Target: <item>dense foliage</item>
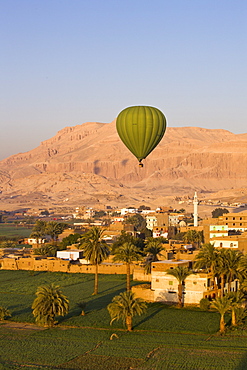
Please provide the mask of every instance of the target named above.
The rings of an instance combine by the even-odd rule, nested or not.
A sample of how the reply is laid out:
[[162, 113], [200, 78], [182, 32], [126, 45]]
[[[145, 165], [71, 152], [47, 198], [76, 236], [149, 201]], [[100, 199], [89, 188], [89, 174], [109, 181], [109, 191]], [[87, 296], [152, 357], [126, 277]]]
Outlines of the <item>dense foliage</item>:
[[212, 216], [213, 218], [217, 218], [223, 215], [224, 214], [226, 214], [230, 212], [225, 208], [217, 208], [212, 211]]
[[124, 223], [129, 224], [133, 224], [135, 228], [135, 230], [140, 231], [145, 230], [146, 226], [146, 221], [144, 217], [139, 214], [135, 214], [132, 216], [130, 216], [125, 219]]
[[47, 222], [43, 220], [36, 220], [36, 221], [32, 230], [30, 237], [35, 238], [38, 240], [43, 238], [47, 235], [51, 237], [53, 244], [56, 244], [59, 233], [60, 235], [68, 226], [68, 225], [64, 223], [60, 223], [55, 221], [49, 221]]
[[79, 240], [81, 238], [81, 234], [77, 233], [73, 234], [71, 234], [66, 237], [62, 239], [61, 245], [64, 249], [68, 246], [73, 245], [71, 244], [76, 244]]
[[121, 233], [116, 239], [113, 244], [111, 248], [112, 254], [114, 254], [116, 249], [117, 249], [122, 245], [125, 243], [130, 243], [136, 246], [137, 248], [140, 252], [143, 251], [143, 250], [145, 246], [145, 241], [142, 239], [134, 236], [124, 231], [121, 231]]

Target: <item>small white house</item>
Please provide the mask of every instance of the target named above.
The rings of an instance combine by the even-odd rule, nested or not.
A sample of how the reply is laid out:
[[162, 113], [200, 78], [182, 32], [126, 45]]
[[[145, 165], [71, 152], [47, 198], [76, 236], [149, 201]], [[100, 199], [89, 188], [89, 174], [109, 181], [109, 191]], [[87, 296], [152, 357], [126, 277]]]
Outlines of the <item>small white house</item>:
[[83, 258], [83, 251], [78, 249], [66, 249], [68, 250], [57, 251], [57, 258], [65, 259], [66, 260], [75, 261], [79, 260]]
[[123, 216], [129, 214], [129, 213], [132, 214], [138, 213], [138, 209], [134, 208], [130, 207], [132, 208], [122, 208], [120, 213], [122, 217]]
[[28, 243], [28, 244], [32, 245], [37, 244], [44, 244], [46, 241], [46, 239], [38, 238], [29, 238], [27, 239]]

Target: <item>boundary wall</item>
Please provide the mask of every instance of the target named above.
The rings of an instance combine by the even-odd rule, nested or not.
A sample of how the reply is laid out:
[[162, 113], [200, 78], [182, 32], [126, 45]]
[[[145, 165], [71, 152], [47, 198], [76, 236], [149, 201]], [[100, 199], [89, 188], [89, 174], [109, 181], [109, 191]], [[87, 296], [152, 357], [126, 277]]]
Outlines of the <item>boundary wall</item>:
[[[21, 257], [19, 258], [4, 258], [0, 259], [0, 269], [5, 270], [20, 270], [43, 271], [59, 272], [76, 273], [95, 273], [95, 266], [77, 263], [71, 263], [70, 261], [64, 260], [57, 258], [49, 258], [43, 259], [35, 257]], [[113, 264], [115, 263], [103, 263], [98, 266], [98, 273], [103, 274], [126, 274], [126, 265], [121, 263]], [[134, 265], [131, 265], [131, 274], [133, 274]]]

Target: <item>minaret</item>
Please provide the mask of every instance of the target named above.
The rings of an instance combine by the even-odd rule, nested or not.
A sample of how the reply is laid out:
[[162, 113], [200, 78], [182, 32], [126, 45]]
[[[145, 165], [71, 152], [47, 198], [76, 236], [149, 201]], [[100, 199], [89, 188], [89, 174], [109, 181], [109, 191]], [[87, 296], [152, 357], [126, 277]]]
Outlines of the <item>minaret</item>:
[[194, 219], [194, 227], [197, 227], [198, 225], [198, 203], [197, 192], [195, 192], [194, 197], [193, 203], [194, 205], [194, 215], [193, 213]]

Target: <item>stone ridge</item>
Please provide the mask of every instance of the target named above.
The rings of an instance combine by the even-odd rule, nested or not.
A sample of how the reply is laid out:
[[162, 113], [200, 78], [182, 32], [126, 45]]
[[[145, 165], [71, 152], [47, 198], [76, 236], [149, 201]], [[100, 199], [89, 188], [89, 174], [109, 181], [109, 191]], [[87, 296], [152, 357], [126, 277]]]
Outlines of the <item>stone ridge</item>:
[[55, 204], [66, 201], [72, 205], [83, 202], [90, 204], [124, 204], [128, 205], [146, 201], [151, 203], [159, 197], [192, 194], [196, 190], [200, 193], [214, 192], [231, 189], [246, 188], [247, 180], [247, 134], [240, 134], [236, 135], [228, 131], [220, 129], [208, 129], [196, 127], [168, 127], [164, 137], [155, 150], [143, 161], [144, 167], [139, 169], [137, 160], [119, 140], [114, 122], [108, 123], [89, 122], [60, 130], [54, 137], [42, 142], [37, 148], [25, 153], [20, 153], [0, 161], [0, 179], [1, 201], [12, 202], [16, 199], [17, 203], [28, 202], [35, 193], [36, 200], [42, 202], [46, 199]]

